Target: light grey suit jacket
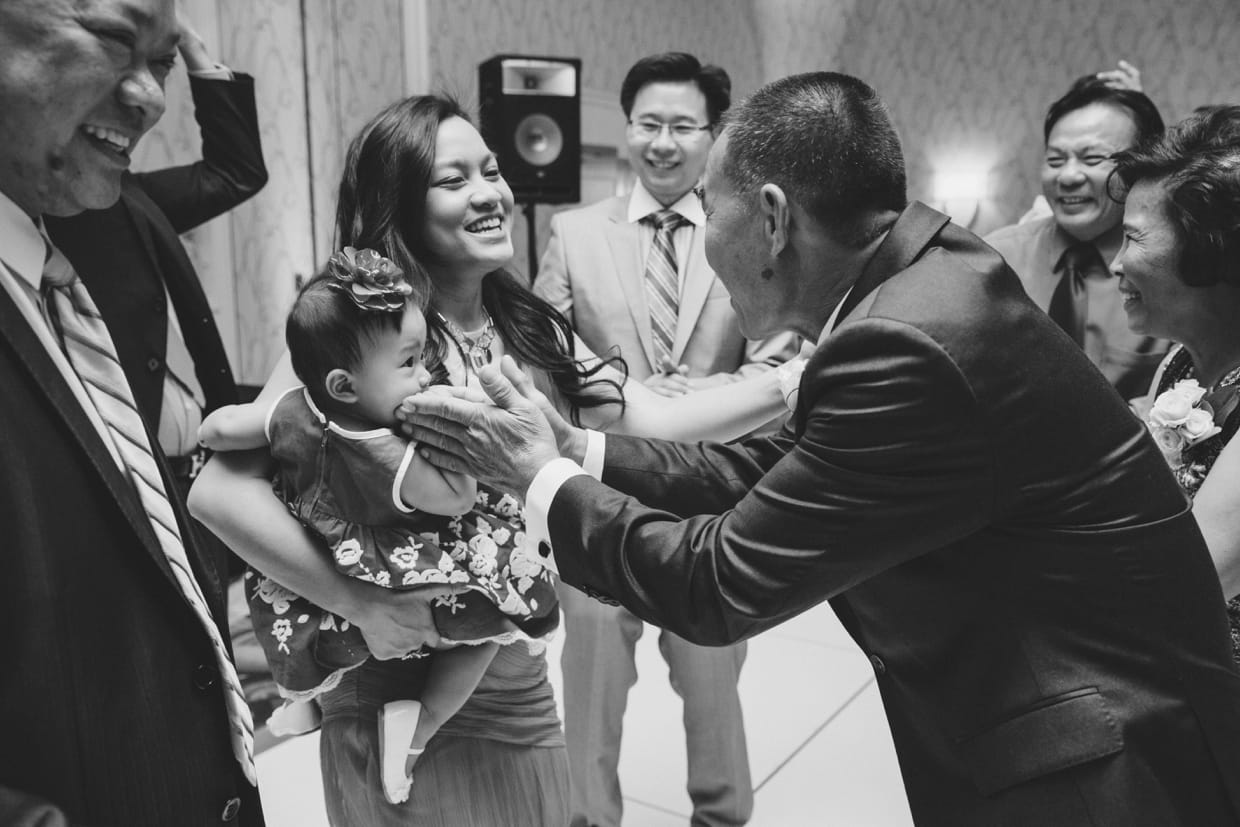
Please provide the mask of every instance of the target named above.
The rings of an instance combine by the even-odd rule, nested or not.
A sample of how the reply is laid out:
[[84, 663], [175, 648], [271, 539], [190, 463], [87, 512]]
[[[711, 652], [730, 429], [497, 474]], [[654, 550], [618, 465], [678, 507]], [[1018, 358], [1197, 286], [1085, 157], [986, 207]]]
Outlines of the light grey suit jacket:
[[[642, 381], [658, 371], [644, 284], [644, 264], [639, 224], [627, 221], [628, 196], [620, 196], [552, 216], [551, 236], [532, 290], [566, 315], [583, 341], [599, 355], [616, 345], [627, 363], [630, 377]], [[690, 377], [710, 377], [719, 384], [738, 380], [778, 364], [795, 355], [798, 342], [791, 333], [752, 343], [741, 335], [728, 293], [705, 260], [702, 228], [696, 228], [685, 268], [672, 360], [689, 366]]]

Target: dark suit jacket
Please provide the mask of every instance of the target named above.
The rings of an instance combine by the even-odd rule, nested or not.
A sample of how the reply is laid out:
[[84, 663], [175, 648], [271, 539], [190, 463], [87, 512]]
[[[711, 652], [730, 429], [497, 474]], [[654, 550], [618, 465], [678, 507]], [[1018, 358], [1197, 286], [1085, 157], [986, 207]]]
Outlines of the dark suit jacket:
[[[0, 676], [0, 824], [64, 824], [48, 807], [55, 806], [74, 824], [163, 826], [219, 824], [230, 799], [241, 800], [240, 824], [259, 825], [263, 822], [257, 791], [246, 782], [232, 755], [223, 696], [210, 640], [179, 590], [135, 492], [126, 481], [40, 342], [5, 290], [0, 290], [0, 518], [5, 534], [0, 575], [0, 626], [7, 640]], [[223, 618], [222, 574], [200, 549], [182, 504], [172, 497], [191, 563], [216, 618]]]
[[842, 312], [842, 322], [807, 363], [794, 420], [780, 435], [734, 445], [686, 445], [608, 436], [604, 483], [640, 497], [645, 506], [583, 475], [568, 480], [556, 495], [548, 517], [556, 560], [564, 582], [621, 602], [647, 620], [700, 643], [721, 644], [751, 636], [827, 598], [875, 666], [914, 817], [926, 825], [1234, 825], [1240, 812], [1240, 677], [1231, 661], [1219, 582], [1186, 501], [1148, 435], [1070, 339], [1028, 300], [1014, 274], [994, 251], [923, 204], [906, 209], [862, 275]]
[[164, 286], [170, 295], [209, 410], [238, 401], [236, 386], [214, 318], [198, 277], [178, 236], [242, 203], [261, 189], [267, 179], [261, 148], [252, 77], [237, 73], [232, 80], [191, 78], [190, 83], [203, 142], [203, 159], [190, 165], [124, 176], [120, 201], [109, 209], [87, 211], [73, 217], [45, 219], [50, 236], [78, 271], [105, 317], [139, 407], [153, 427], [158, 423], [164, 383], [168, 317]]

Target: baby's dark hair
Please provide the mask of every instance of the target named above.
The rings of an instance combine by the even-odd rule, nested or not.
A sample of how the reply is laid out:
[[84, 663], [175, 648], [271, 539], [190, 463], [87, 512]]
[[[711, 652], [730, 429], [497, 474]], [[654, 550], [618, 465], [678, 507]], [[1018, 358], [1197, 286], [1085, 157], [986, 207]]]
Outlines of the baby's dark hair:
[[[326, 393], [325, 379], [331, 371], [338, 368], [353, 370], [359, 366], [365, 344], [372, 342], [386, 332], [400, 332], [405, 312], [414, 301], [412, 296], [406, 297], [404, 306], [388, 311], [362, 309], [343, 291], [332, 285], [339, 283], [330, 272], [324, 270], [315, 275], [301, 290], [286, 321], [285, 338], [294, 371], [321, 410], [336, 410], [340, 405]], [[427, 353], [427, 365], [442, 364], [441, 354]], [[433, 348], [432, 342], [428, 340], [427, 349]]]

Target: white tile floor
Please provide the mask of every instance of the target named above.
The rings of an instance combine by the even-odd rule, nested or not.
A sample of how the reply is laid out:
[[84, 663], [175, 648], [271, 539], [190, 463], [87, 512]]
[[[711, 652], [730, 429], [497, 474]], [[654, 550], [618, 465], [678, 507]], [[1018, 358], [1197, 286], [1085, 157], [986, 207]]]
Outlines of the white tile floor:
[[[893, 749], [870, 666], [844, 632], [826, 604], [752, 640], [740, 685], [756, 796], [753, 827], [906, 827], [912, 824]], [[638, 645], [639, 682], [630, 695], [620, 767], [625, 800], [625, 827], [685, 827], [691, 810], [684, 788], [686, 776], [683, 740], [666, 736], [680, 729], [679, 700], [669, 688], [654, 634], [647, 633]], [[258, 765], [268, 823], [272, 827], [326, 827], [318, 768], [318, 736], [311, 735], [278, 744], [258, 755]], [[559, 694], [558, 645], [551, 649], [552, 679]]]

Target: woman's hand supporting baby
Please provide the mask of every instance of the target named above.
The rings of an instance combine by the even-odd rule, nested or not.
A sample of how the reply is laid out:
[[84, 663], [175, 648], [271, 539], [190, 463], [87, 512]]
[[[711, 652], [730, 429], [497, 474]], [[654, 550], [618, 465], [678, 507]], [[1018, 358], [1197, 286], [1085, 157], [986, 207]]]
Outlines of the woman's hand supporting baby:
[[359, 627], [372, 654], [380, 659], [398, 658], [425, 645], [438, 646], [441, 641], [430, 610], [434, 600], [466, 590], [461, 585], [435, 584], [397, 592], [340, 576], [310, 534], [291, 515], [283, 504], [272, 492], [269, 477], [269, 457], [262, 451], [218, 453], [207, 463], [191, 490], [188, 502], [191, 513], [211, 529], [226, 545], [273, 580]]

